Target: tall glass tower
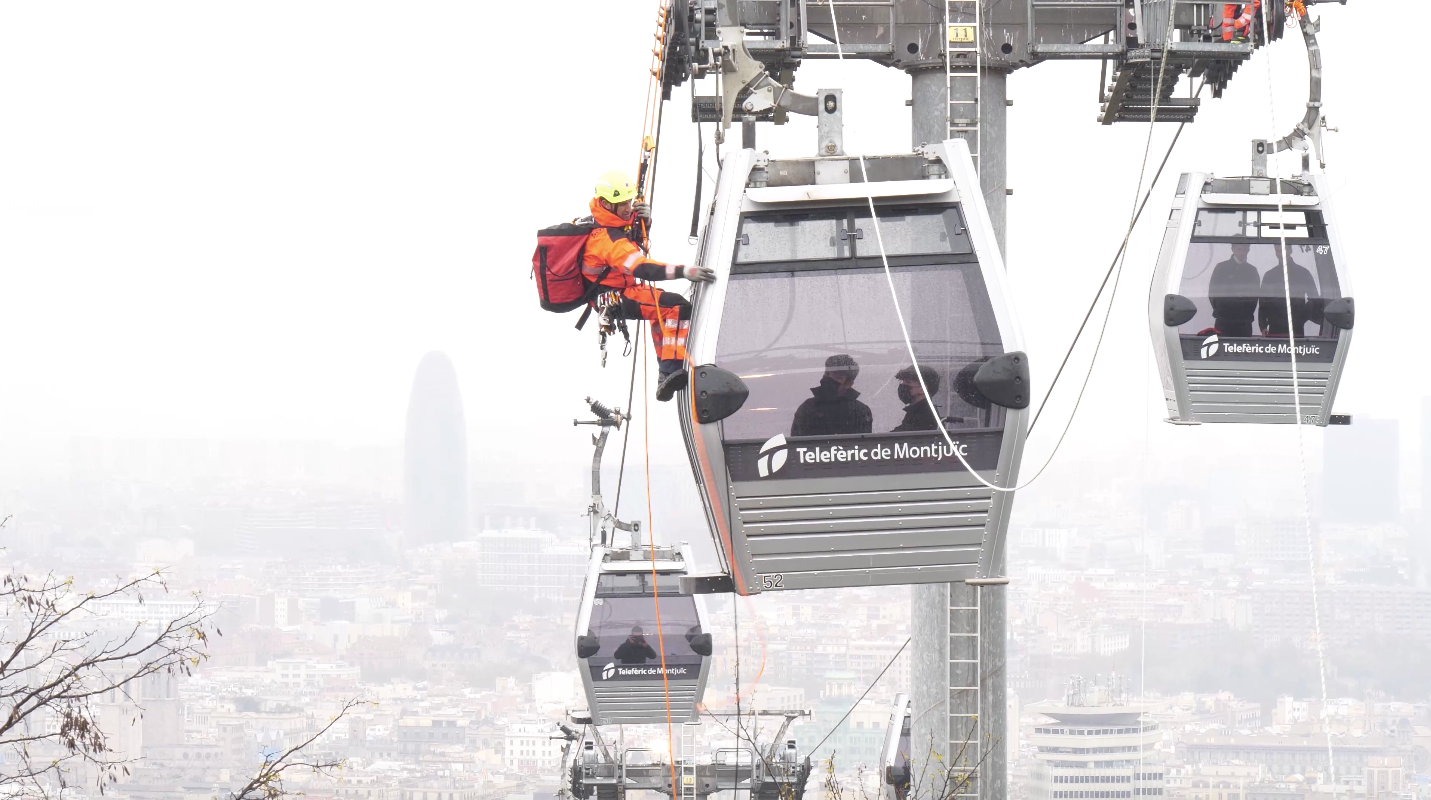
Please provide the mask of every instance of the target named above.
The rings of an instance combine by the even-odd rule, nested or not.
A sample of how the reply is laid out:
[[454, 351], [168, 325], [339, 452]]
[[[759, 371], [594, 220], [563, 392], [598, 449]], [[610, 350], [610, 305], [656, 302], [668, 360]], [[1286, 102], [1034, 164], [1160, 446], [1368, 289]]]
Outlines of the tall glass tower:
[[404, 461], [406, 533], [413, 543], [461, 540], [467, 530], [468, 483], [467, 476], [467, 442], [462, 400], [455, 369], [445, 353], [434, 351], [425, 355], [419, 365], [414, 378], [407, 412]]

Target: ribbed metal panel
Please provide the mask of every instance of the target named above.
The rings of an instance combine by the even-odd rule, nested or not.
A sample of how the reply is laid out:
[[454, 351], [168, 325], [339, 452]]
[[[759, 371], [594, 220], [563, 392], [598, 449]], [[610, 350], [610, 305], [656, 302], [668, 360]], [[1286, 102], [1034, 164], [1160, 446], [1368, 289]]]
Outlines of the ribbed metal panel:
[[[1250, 420], [1272, 423], [1293, 423], [1296, 408], [1291, 369], [1254, 370], [1204, 367], [1188, 365], [1186, 369], [1189, 400], [1194, 417], [1207, 422], [1236, 417], [1238, 422]], [[1326, 364], [1298, 365], [1297, 385], [1304, 417], [1322, 413], [1330, 370]]]
[[[595, 710], [604, 724], [654, 724], [667, 722], [666, 688], [661, 681], [645, 682], [622, 681], [593, 687]], [[690, 680], [673, 681], [669, 682], [671, 718], [675, 721], [683, 721], [693, 716], [698, 682]]]
[[818, 494], [763, 495], [737, 498], [739, 518], [756, 571], [761, 574], [834, 573], [861, 570], [887, 570], [907, 572], [911, 569], [977, 564], [992, 500], [989, 489], [958, 487]]

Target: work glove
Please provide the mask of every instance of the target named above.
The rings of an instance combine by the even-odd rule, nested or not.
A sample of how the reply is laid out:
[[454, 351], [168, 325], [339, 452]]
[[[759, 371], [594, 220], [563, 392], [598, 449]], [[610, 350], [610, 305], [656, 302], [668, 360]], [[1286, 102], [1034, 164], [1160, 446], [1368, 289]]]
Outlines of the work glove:
[[681, 267], [681, 276], [692, 282], [699, 283], [706, 283], [715, 281], [715, 272], [711, 269], [703, 267], [687, 266]]
[[652, 220], [652, 215], [650, 205], [644, 202], [635, 202], [632, 207], [633, 215], [642, 220], [649, 226]]

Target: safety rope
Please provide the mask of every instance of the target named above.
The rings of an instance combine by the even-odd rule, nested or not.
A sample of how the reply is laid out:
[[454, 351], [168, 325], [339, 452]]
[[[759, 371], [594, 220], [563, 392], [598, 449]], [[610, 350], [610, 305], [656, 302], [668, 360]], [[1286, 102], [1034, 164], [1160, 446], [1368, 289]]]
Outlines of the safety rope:
[[[1317, 583], [1315, 547], [1311, 521], [1296, 345], [1296, 319], [1293, 314], [1290, 286], [1291, 261], [1287, 250], [1286, 233], [1286, 220], [1279, 166], [1274, 152], [1268, 160], [1276, 190], [1278, 214], [1278, 234], [1284, 294], [1295, 416], [1294, 420], [1298, 450], [1304, 518], [1304, 533], [1307, 545], [1314, 628], [1322, 705], [1322, 718], [1326, 740], [1329, 772], [1332, 786], [1336, 786], [1336, 771], [1331, 733], [1328, 689], [1327, 685], [1325, 648], [1321, 623], [1320, 601]], [[1270, 51], [1266, 57], [1269, 118], [1274, 135], [1278, 128], [1276, 124], [1273, 65]], [[1263, 42], [1269, 42], [1268, 12], [1264, 9], [1262, 13]], [[1303, 15], [1298, 22], [1303, 25], [1312, 24], [1302, 7]]]
[[[650, 203], [654, 202], [655, 180], [664, 107], [663, 94], [665, 54], [669, 25], [664, 0], [658, 0], [656, 19], [656, 31], [653, 36], [652, 56], [648, 72], [648, 81], [646, 97], [643, 106], [643, 117], [636, 183], [636, 200]], [[640, 223], [643, 250], [649, 251], [649, 238], [648, 223]]]
[[647, 361], [643, 359], [643, 438], [645, 462], [645, 480], [647, 499], [647, 527], [651, 570], [653, 605], [655, 614], [664, 699], [665, 703], [673, 798], [680, 791], [676, 777], [676, 754], [671, 707], [671, 699], [664, 643], [664, 635], [659, 604], [659, 593], [651, 494], [649, 446], [649, 387]]
[[737, 748], [735, 776], [737, 786], [739, 782], [739, 753], [738, 749], [743, 729], [743, 717], [741, 709], [741, 699], [740, 678], [741, 674], [740, 661], [741, 646], [739, 621], [738, 604], [732, 596], [732, 605], [735, 649], [735, 668], [734, 673], [736, 717], [736, 738]]
[[[1127, 245], [1141, 212], [1141, 207], [1138, 203], [1137, 196], [1141, 192], [1145, 176], [1160, 96], [1160, 87], [1165, 74], [1166, 60], [1166, 46], [1162, 54], [1157, 83], [1154, 88], [1149, 132], [1139, 173], [1138, 190], [1135, 194], [1135, 208], [1116, 259], [1117, 271], [1114, 277], [1114, 286], [1105, 315], [1099, 338], [1099, 348], [1110, 316], [1126, 253]], [[898, 297], [882, 236], [882, 229], [873, 199], [873, 194], [867, 189], [866, 198], [870, 212], [885, 274], [890, 291], [892, 303], [900, 326], [902, 337], [914, 368], [914, 372], [926, 398], [932, 398], [913, 348], [906, 321], [899, 305]], [[1076, 403], [1049, 457], [1032, 478], [1020, 485], [1009, 487], [1000, 487], [984, 479], [968, 462], [950, 435], [942, 419], [937, 413], [934, 415], [938, 429], [947, 444], [961, 464], [978, 483], [995, 492], [1013, 492], [1030, 485], [1039, 478], [1051, 463], [1060, 448], [1076, 414], [1078, 407]], [[839, 34], [838, 23], [835, 14], [834, 0], [827, 0], [832, 18], [832, 31], [839, 61], [843, 61], [845, 57]], [[1078, 398], [1079, 404], [1095, 363], [1090, 361], [1088, 372]], [[867, 172], [864, 157], [861, 153], [858, 157], [860, 163], [862, 177], [866, 178], [865, 183], [868, 188]], [[1143, 201], [1144, 206], [1154, 187], [1150, 185]], [[1170, 12], [1169, 28], [1172, 27], [1173, 18]], [[1171, 144], [1167, 154], [1171, 155]], [[1166, 38], [1171, 38], [1171, 32]], [[1173, 144], [1177, 143], [1174, 137]]]
[[[1137, 785], [1143, 780], [1146, 754], [1144, 713], [1146, 697], [1147, 631], [1147, 598], [1149, 577], [1149, 557], [1147, 547], [1147, 524], [1141, 526], [1140, 539], [1140, 548], [1142, 552], [1142, 571], [1139, 608], [1140, 650], [1139, 654], [1138, 755], [1137, 771], [1135, 783], [1135, 793], [1141, 793], [1142, 787]], [[1169, 2], [1167, 27], [1165, 31], [1163, 56], [1161, 60], [1158, 79], [1151, 88], [1151, 101], [1153, 112], [1150, 121], [1150, 130], [1145, 146], [1144, 160], [1147, 158], [1147, 148], [1151, 147], [1152, 127], [1156, 122], [1156, 111], [1162, 88], [1167, 48], [1173, 34], [1174, 6]], [[1146, 495], [1148, 453], [1149, 449], [1149, 405], [1145, 390], [1151, 381], [1149, 359], [1144, 355], [1145, 373], [1143, 403], [1144, 415], [1143, 424], [1142, 481], [1142, 493]], [[1140, 205], [1135, 209], [1133, 219], [1123, 247], [1123, 259], [1126, 259], [1126, 243], [1142, 209]], [[1154, 186], [1163, 171], [1161, 164], [1153, 179]], [[1141, 175], [1139, 189], [1134, 196], [1135, 205], [1141, 190]], [[1113, 299], [1110, 295], [1109, 307], [1110, 313]], [[1186, 123], [1179, 125], [1178, 135]], [[1099, 344], [1100, 348], [1103, 335], [1100, 331]], [[1085, 376], [1084, 388], [1088, 381]], [[1080, 389], [1080, 403], [1082, 394]]]
[[[627, 448], [629, 442], [631, 426], [628, 424], [623, 432], [621, 456], [618, 471], [618, 481], [612, 514], [614, 519], [620, 519], [619, 512], [624, 480], [624, 471], [626, 462]], [[625, 407], [628, 415], [633, 407], [634, 393], [634, 382], [637, 365], [640, 361], [641, 338], [639, 334], [633, 347], [633, 358], [628, 390], [628, 399]]]

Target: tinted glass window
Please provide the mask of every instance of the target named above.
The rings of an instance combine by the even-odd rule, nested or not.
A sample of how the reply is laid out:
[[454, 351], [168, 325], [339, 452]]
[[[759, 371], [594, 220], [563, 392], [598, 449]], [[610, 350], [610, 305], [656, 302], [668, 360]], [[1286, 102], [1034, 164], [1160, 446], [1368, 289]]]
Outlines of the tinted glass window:
[[1196, 219], [1193, 233], [1194, 237], [1210, 237], [1305, 238], [1309, 236], [1308, 220], [1304, 211], [1292, 211], [1232, 209], [1200, 209]]
[[663, 638], [667, 659], [699, 657], [690, 647], [690, 637], [702, 632], [699, 626], [694, 597], [673, 595], [660, 598], [661, 638], [657, 635], [655, 600], [650, 597], [599, 597], [594, 600], [588, 634], [598, 638], [601, 647], [593, 658], [611, 659], [622, 665], [660, 664], [659, 645]]
[[953, 429], [1002, 427], [1002, 412], [979, 407], [979, 399], [971, 393], [972, 373], [985, 358], [1003, 353], [996, 324], [979, 268], [975, 264], [893, 267], [894, 292], [906, 320], [919, 363], [930, 371], [927, 376], [934, 402], [923, 427], [908, 428], [908, 401], [901, 399], [902, 382], [895, 375], [911, 365], [883, 268], [813, 269], [731, 275], [717, 348], [717, 363], [741, 376], [751, 392], [741, 410], [722, 423], [725, 441], [766, 439], [780, 432], [793, 436], [855, 434], [932, 429], [935, 412]]
[[[973, 253], [958, 207], [939, 209], [879, 209], [879, 233], [887, 256], [961, 254]], [[857, 254], [864, 257], [877, 257], [880, 251], [875, 229], [868, 213], [856, 213], [855, 218], [855, 230]]]
[[845, 258], [850, 256], [847, 214], [840, 212], [835, 214], [825, 213], [792, 214], [773, 216], [749, 217], [742, 219], [735, 256], [736, 263], [756, 263]]
[[1287, 252], [1293, 268], [1284, 282], [1279, 242], [1190, 242], [1179, 293], [1193, 301], [1199, 313], [1178, 329], [1182, 335], [1206, 335], [1214, 333], [1232, 337], [1287, 337], [1286, 282], [1290, 282], [1295, 337], [1336, 338], [1337, 329], [1324, 321], [1322, 313], [1327, 301], [1341, 297], [1330, 246], [1326, 243], [1288, 241]]
[[[653, 579], [649, 573], [624, 573], [616, 572], [599, 574], [596, 593], [597, 597], [641, 594], [650, 595]], [[679, 575], [670, 573], [658, 573], [656, 580], [656, 588], [661, 597], [679, 594]]]

